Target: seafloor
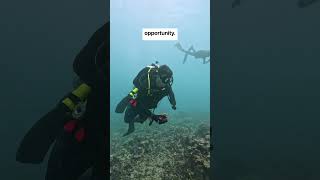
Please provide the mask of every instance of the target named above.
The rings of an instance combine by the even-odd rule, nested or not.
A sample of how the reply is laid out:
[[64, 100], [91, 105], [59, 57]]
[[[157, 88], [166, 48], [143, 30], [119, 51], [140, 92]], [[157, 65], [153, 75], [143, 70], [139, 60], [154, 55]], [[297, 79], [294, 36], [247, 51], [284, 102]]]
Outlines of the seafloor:
[[111, 134], [111, 141], [110, 172], [112, 180], [127, 180], [131, 179], [148, 180], [189, 180], [187, 179], [198, 180], [209, 179], [210, 157], [210, 128], [209, 113], [177, 113], [169, 116], [169, 122], [161, 125], [154, 123], [149, 127], [149, 120], [142, 124], [136, 124], [136, 131], [131, 135], [124, 137], [121, 136], [126, 132], [126, 127], [112, 129]]

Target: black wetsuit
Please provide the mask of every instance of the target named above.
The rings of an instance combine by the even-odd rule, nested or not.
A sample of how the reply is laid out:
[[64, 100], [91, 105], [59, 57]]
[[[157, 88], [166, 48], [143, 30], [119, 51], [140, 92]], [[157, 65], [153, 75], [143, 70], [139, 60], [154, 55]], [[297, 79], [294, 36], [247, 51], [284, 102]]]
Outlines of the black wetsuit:
[[134, 86], [138, 88], [139, 90], [137, 97], [137, 104], [134, 108], [130, 103], [128, 106], [125, 113], [124, 121], [132, 126], [136, 117], [139, 115], [139, 121], [142, 122], [153, 114], [149, 109], [155, 109], [160, 101], [167, 95], [172, 106], [175, 106], [176, 104], [174, 93], [171, 86], [167, 84], [162, 84], [159, 74], [155, 71], [150, 71], [150, 92], [148, 92], [148, 76], [149, 66], [140, 71], [133, 81]]
[[107, 161], [109, 148], [105, 147], [109, 144], [109, 139], [107, 136], [108, 106], [109, 89], [107, 88], [109, 84], [108, 80], [109, 51], [109, 23], [107, 23], [96, 31], [85, 46], [76, 57], [73, 65], [75, 73], [79, 76], [81, 80], [90, 86], [92, 90], [87, 99], [87, 106], [82, 123], [81, 123], [85, 130], [85, 138], [81, 143], [75, 140], [73, 136], [67, 133], [62, 129], [61, 135], [58, 137], [50, 155], [47, 169], [46, 180], [76, 180], [88, 169], [92, 167], [94, 176], [92, 179], [98, 180], [105, 180], [108, 176]]

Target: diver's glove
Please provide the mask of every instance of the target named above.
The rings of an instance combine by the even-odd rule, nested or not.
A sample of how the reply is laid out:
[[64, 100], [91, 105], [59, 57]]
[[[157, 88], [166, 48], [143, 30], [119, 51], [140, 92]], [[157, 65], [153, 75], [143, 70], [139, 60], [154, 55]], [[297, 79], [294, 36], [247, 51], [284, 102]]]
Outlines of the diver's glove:
[[176, 110], [176, 106], [174, 105], [172, 105], [172, 109], [175, 110]]
[[151, 117], [152, 121], [155, 121], [159, 123], [159, 124], [163, 124], [167, 122], [168, 122], [168, 118], [166, 114], [162, 114], [164, 115], [152, 115]]

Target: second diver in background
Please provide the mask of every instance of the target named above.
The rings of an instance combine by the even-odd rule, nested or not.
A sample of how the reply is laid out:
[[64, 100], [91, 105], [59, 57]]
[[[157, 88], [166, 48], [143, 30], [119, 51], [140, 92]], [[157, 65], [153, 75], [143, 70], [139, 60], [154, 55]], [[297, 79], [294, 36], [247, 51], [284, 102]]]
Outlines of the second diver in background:
[[140, 71], [133, 81], [134, 87], [132, 91], [117, 105], [116, 109], [116, 113], [122, 113], [125, 111], [124, 121], [130, 125], [127, 132], [124, 136], [128, 135], [134, 131], [134, 123], [138, 122], [142, 123], [149, 118], [151, 119], [150, 126], [154, 120], [160, 124], [166, 123], [168, 120], [166, 114], [157, 115], [151, 110], [156, 108], [159, 102], [163, 97], [167, 96], [172, 106], [172, 109], [176, 110], [176, 102], [174, 94], [172, 89], [173, 77], [173, 73], [171, 69], [166, 65], [151, 64], [151, 65], [144, 68]]
[[201, 59], [203, 60], [203, 64], [206, 64], [210, 62], [210, 50], [200, 50], [196, 51], [193, 47], [192, 45], [188, 50], [183, 49], [180, 43], [176, 43], [175, 45], [178, 49], [179, 50], [185, 53], [184, 60], [183, 58], [183, 63], [184, 65], [186, 61], [188, 56], [192, 56], [197, 59]]

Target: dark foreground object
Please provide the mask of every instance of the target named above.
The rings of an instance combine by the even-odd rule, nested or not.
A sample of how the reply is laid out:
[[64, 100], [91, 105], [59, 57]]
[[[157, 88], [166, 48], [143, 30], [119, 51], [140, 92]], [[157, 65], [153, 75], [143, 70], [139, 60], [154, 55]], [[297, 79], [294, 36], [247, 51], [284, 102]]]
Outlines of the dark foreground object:
[[27, 133], [23, 139], [17, 151], [16, 160], [22, 163], [26, 163], [37, 164], [42, 162], [48, 151], [52, 143], [54, 142], [59, 131], [63, 125], [65, 117], [65, 110], [61, 107], [57, 107], [48, 113], [35, 123], [31, 129]]
[[309, 6], [317, 2], [319, 2], [319, 0], [299, 0], [298, 3], [298, 7], [300, 8], [304, 8]]
[[241, 0], [234, 0], [232, 4], [232, 8], [235, 8], [241, 5]]
[[108, 98], [109, 91], [108, 87], [109, 83], [108, 81], [109, 42], [109, 23], [106, 23], [94, 33], [85, 46], [75, 58], [73, 66], [75, 72], [83, 83], [89, 86], [92, 89], [86, 99], [86, 109], [83, 116], [77, 122], [77, 128], [69, 125], [73, 120], [63, 107], [60, 101], [58, 106], [52, 110], [43, 117], [31, 128], [22, 141], [16, 155], [17, 161], [24, 163], [41, 163], [47, 153], [49, 148], [53, 143], [53, 148], [49, 158], [46, 180], [78, 180], [90, 167], [92, 170], [92, 175], [91, 180], [104, 180], [108, 178], [107, 161], [109, 138], [107, 138], [107, 129], [108, 113], [107, 108], [109, 103]]
[[[48, 163], [47, 171], [46, 176], [46, 180], [76, 180], [81, 177], [88, 180], [90, 179], [93, 180], [103, 180], [107, 177], [102, 176], [100, 172], [98, 172], [102, 170], [98, 168], [100, 168], [102, 164], [98, 164], [102, 161], [101, 153], [102, 148], [98, 149], [92, 148], [93, 147], [101, 146], [94, 141], [87, 139], [82, 143], [80, 143], [74, 139], [72, 135], [63, 131], [60, 136], [57, 140], [52, 150]], [[81, 176], [91, 167], [93, 167], [91, 172], [85, 174], [85, 178]]]

